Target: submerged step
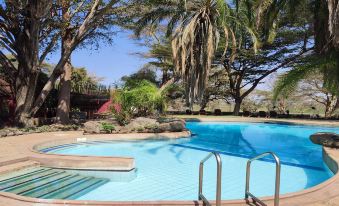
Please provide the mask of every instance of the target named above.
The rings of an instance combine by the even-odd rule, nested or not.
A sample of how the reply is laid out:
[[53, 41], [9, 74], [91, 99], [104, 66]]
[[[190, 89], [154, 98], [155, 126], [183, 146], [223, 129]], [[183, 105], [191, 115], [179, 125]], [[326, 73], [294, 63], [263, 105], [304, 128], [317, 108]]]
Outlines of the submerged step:
[[92, 177], [81, 177], [81, 179], [70, 184], [64, 187], [62, 187], [58, 189], [53, 192], [47, 194], [39, 197], [40, 198], [49, 199], [53, 198], [54, 199], [62, 199], [62, 197], [67, 196], [73, 195], [72, 194], [73, 190], [79, 186], [82, 188], [82, 184], [94, 178]]
[[84, 179], [84, 177], [79, 175], [73, 175], [69, 178], [67, 178], [60, 181], [54, 184], [50, 185], [49, 185], [46, 187], [40, 187], [34, 188], [34, 190], [29, 191], [21, 195], [39, 198], [43, 198], [44, 195], [47, 195], [54, 192], [62, 189], [66, 187]]
[[31, 176], [40, 172], [47, 171], [47, 170], [51, 170], [52, 169], [42, 168], [40, 169], [34, 170], [30, 172], [24, 174], [9, 178], [3, 179], [5, 180], [0, 180], [0, 184], [1, 184], [12, 181], [20, 179], [26, 177]]
[[57, 194], [52, 197], [55, 199], [74, 199], [83, 195], [98, 187], [107, 182], [106, 180], [103, 180], [95, 178], [90, 178], [80, 183], [69, 189], [63, 191], [57, 192]]
[[62, 171], [56, 170], [48, 170], [50, 171], [45, 171], [40, 173], [34, 174], [34, 175], [22, 178], [21, 178], [17, 180], [10, 181], [0, 185], [0, 190], [2, 190], [3, 191], [15, 186], [18, 185], [25, 183], [30, 182], [33, 184], [34, 182], [42, 180], [58, 174], [63, 172]]
[[87, 193], [108, 182], [110, 180], [107, 178], [101, 178], [89, 176], [81, 174], [77, 174], [68, 170], [53, 169], [47, 168], [39, 168], [32, 171], [9, 178], [0, 181], [0, 191], [3, 191], [13, 193], [20, 195], [38, 198], [51, 199], [75, 199]]
[[18, 186], [12, 187], [6, 190], [6, 192], [10, 192], [13, 193], [18, 194], [29, 191], [35, 188], [40, 188], [45, 185], [55, 184], [56, 183], [61, 180], [71, 176], [71, 175], [68, 174], [64, 172], [59, 174], [58, 174], [46, 179], [32, 183], [33, 182], [28, 182]]

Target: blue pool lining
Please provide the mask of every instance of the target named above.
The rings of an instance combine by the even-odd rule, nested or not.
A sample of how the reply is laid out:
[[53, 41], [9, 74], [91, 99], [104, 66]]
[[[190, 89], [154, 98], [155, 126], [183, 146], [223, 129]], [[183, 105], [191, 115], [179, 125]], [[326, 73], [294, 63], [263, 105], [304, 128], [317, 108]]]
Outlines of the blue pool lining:
[[[173, 146], [181, 147], [189, 149], [191, 149], [208, 152], [217, 152], [221, 154], [226, 155], [234, 156], [243, 158], [250, 159], [259, 154], [250, 155], [242, 154], [237, 154], [228, 152], [213, 150], [202, 148], [197, 147], [189, 146], [178, 144], [170, 144]], [[321, 171], [325, 171], [325, 169], [318, 167], [307, 165], [293, 163], [284, 161], [280, 161], [281, 163], [281, 164], [285, 165], [298, 167], [306, 169], [311, 169]], [[272, 159], [266, 158], [262, 158], [258, 160], [261, 161], [274, 163], [276, 162]]]
[[[46, 153], [65, 148], [69, 148], [74, 147], [81, 145], [88, 145], [88, 144], [92, 145], [103, 144], [107, 143], [116, 142], [116, 140], [109, 140], [107, 141], [99, 141], [83, 142], [79, 142], [68, 144], [60, 145], [43, 149], [40, 150], [40, 152]], [[179, 147], [196, 150], [208, 152], [217, 152], [224, 155], [227, 155], [250, 159], [258, 154], [251, 155], [243, 154], [237, 154], [229, 152], [220, 151], [202, 148], [198, 147], [190, 146], [179, 144], [170, 144], [168, 145]], [[284, 161], [279, 161], [282, 163], [280, 164], [291, 166], [307, 169], [311, 169], [321, 171], [325, 171], [325, 169], [320, 167], [313, 166], [288, 162]], [[275, 163], [273, 159], [265, 158], [263, 158], [258, 161], [261, 161]]]

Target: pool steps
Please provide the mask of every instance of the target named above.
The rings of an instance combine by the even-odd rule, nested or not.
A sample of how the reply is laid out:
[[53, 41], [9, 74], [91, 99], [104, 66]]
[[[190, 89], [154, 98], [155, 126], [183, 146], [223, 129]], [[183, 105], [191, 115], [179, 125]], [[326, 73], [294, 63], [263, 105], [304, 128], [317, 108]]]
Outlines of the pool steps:
[[0, 175], [7, 174], [18, 170], [18, 168], [20, 168], [19, 170], [26, 169], [31, 167], [35, 167], [40, 165], [41, 164], [35, 161], [28, 160], [22, 159], [21, 161], [21, 158], [19, 162], [12, 161], [10, 160], [4, 163], [5, 166], [6, 164], [6, 167], [2, 167], [2, 165], [0, 165]]
[[75, 199], [91, 191], [108, 182], [110, 180], [106, 178], [100, 178], [78, 174], [71, 173], [66, 170], [62, 170], [56, 169], [38, 167], [31, 170], [23, 174], [12, 177], [6, 179], [0, 180], [0, 191], [13, 193], [20, 195], [38, 198], [49, 199]]

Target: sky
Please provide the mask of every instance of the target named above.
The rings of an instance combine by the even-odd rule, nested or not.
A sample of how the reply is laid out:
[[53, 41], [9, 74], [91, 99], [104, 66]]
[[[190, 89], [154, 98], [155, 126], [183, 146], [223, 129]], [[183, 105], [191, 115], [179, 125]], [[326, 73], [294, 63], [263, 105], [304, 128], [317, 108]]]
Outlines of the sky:
[[[102, 82], [103, 84], [108, 85], [113, 83], [119, 80], [122, 76], [131, 74], [139, 70], [148, 60], [140, 57], [133, 53], [139, 52], [143, 52], [147, 51], [147, 48], [140, 46], [137, 41], [129, 38], [130, 32], [119, 32], [115, 37], [112, 45], [101, 43], [99, 49], [92, 49], [88, 48], [78, 49], [73, 52], [71, 58], [72, 63], [74, 67], [85, 67], [89, 73], [94, 74], [99, 77], [103, 77], [104, 78]], [[60, 51], [56, 51], [48, 56], [47, 62], [54, 64], [56, 64], [60, 57]]]
[[[142, 58], [134, 53], [146, 52], [148, 50], [146, 47], [142, 47], [136, 40], [129, 38], [130, 32], [125, 31], [121, 31], [114, 37], [114, 41], [112, 45], [101, 43], [99, 48], [97, 49], [84, 48], [75, 50], [72, 54], [71, 59], [74, 67], [85, 67], [90, 74], [95, 74], [95, 76], [103, 78], [102, 84], [107, 85], [111, 85], [119, 81], [123, 76], [132, 74], [137, 71], [145, 64], [150, 60]], [[50, 63], [55, 64], [59, 61], [60, 55], [60, 51], [56, 51], [48, 56], [46, 60]], [[264, 83], [257, 86], [257, 89], [266, 90], [270, 90], [271, 88], [265, 80], [271, 79], [269, 78], [265, 78]]]

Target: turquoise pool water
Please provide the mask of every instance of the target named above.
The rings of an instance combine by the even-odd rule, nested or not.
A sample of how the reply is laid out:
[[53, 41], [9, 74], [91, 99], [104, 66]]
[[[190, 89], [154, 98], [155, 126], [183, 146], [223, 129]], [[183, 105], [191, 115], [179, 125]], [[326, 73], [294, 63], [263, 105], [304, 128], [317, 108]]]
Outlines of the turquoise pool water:
[[[172, 140], [162, 140], [132, 141], [92, 142], [75, 145], [67, 145], [43, 150], [49, 153], [79, 155], [126, 156], [136, 158], [136, 178], [123, 181], [111, 181], [76, 199], [83, 200], [112, 200], [116, 201], [139, 200], [196, 200], [198, 191], [198, 172], [199, 162], [211, 151], [216, 151], [221, 153], [223, 163], [222, 186], [222, 199], [238, 199], [244, 197], [245, 177], [245, 170], [247, 160], [263, 152], [270, 151], [275, 152], [280, 158], [282, 163], [281, 176], [281, 194], [302, 190], [316, 185], [330, 178], [333, 174], [322, 161], [322, 148], [309, 140], [310, 135], [316, 132], [339, 132], [339, 128], [259, 123], [202, 123], [190, 122], [186, 125], [196, 135], [191, 138]], [[275, 164], [269, 159], [252, 163], [251, 192], [258, 196], [272, 195], [274, 190], [274, 180]], [[216, 164], [214, 158], [205, 163], [204, 182], [204, 194], [209, 199], [215, 199]]]

